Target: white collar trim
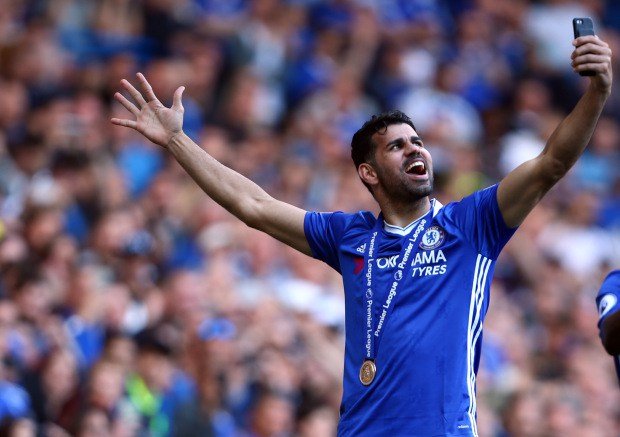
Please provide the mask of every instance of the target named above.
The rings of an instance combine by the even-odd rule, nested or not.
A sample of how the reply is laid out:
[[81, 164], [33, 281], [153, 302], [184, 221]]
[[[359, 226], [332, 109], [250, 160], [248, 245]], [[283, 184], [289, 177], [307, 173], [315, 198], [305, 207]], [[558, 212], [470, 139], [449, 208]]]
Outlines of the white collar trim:
[[[384, 221], [383, 224], [383, 229], [388, 233], [396, 235], [403, 236], [408, 235], [413, 229], [419, 220], [423, 218], [427, 213], [424, 213], [423, 215], [417, 218], [405, 227], [402, 227], [390, 224]], [[443, 206], [440, 202], [435, 199], [431, 199], [431, 208], [433, 212], [433, 218]]]

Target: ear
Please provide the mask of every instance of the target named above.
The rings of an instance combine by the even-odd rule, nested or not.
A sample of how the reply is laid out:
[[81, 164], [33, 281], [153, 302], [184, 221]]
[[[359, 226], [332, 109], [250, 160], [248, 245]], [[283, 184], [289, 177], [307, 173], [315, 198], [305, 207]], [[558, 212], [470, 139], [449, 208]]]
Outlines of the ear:
[[377, 174], [375, 170], [370, 163], [363, 163], [358, 166], [358, 174], [361, 180], [372, 187], [378, 183], [378, 179]]

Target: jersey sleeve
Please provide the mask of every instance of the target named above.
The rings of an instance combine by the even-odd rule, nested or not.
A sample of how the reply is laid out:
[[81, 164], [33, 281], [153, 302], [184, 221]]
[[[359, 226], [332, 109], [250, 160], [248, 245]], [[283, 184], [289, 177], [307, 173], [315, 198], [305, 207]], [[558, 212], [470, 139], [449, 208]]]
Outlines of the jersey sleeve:
[[447, 216], [457, 228], [461, 230], [465, 239], [480, 253], [495, 260], [502, 249], [518, 228], [511, 228], [507, 226], [500, 211], [497, 199], [497, 193], [498, 183], [483, 190], [475, 192], [459, 201], [447, 205]]
[[313, 257], [326, 263], [337, 271], [341, 273], [338, 249], [342, 238], [350, 219], [350, 215], [340, 212], [321, 213], [315, 212], [307, 212], [304, 221], [304, 227], [305, 235], [311, 249]]
[[596, 303], [599, 316], [598, 327], [600, 329], [605, 319], [619, 310], [620, 310], [620, 306], [618, 302], [620, 295], [620, 270], [615, 270], [608, 275], [603, 282], [596, 298]]

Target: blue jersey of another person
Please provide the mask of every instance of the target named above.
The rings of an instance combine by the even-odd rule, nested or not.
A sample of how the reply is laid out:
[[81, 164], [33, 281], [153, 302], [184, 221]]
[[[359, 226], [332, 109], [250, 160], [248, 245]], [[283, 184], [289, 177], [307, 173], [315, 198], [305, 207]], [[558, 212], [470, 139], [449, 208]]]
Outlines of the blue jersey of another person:
[[[620, 310], [620, 305], [618, 304], [620, 297], [620, 270], [615, 270], [608, 274], [603, 282], [597, 295], [596, 300], [599, 316], [598, 326], [601, 339], [603, 339], [602, 330], [602, 326], [606, 319]], [[614, 361], [617, 375], [620, 383], [620, 356], [614, 355]]]
[[[395, 306], [384, 327], [376, 357], [377, 375], [369, 387], [361, 384], [358, 373], [365, 356], [366, 315], [364, 258], [371, 234], [378, 219], [371, 212], [345, 213], [307, 213], [305, 219], [305, 233], [315, 258], [322, 260], [342, 274], [345, 292], [346, 334], [345, 346], [344, 387], [338, 432], [339, 436], [477, 436], [476, 421], [475, 378], [479, 363], [483, 321], [489, 302], [489, 289], [496, 259], [515, 230], [506, 226], [497, 203], [497, 184], [444, 207], [438, 201], [432, 200], [425, 232], [417, 239], [410, 258], [411, 266], [395, 298]], [[378, 301], [374, 310], [374, 325], [379, 318], [380, 306], [393, 282], [403, 244], [410, 238], [420, 219], [401, 229], [381, 222], [373, 274]]]

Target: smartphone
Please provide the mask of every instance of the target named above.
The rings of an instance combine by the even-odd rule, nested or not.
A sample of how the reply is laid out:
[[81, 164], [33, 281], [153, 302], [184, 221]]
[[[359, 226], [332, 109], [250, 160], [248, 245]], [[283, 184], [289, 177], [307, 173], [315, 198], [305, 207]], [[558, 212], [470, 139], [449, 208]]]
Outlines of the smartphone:
[[[593, 22], [591, 18], [587, 17], [581, 18], [573, 18], [572, 22], [573, 24], [574, 38], [577, 38], [581, 36], [594, 35], [594, 31]], [[594, 76], [596, 72], [589, 70], [578, 72], [582, 76]]]

